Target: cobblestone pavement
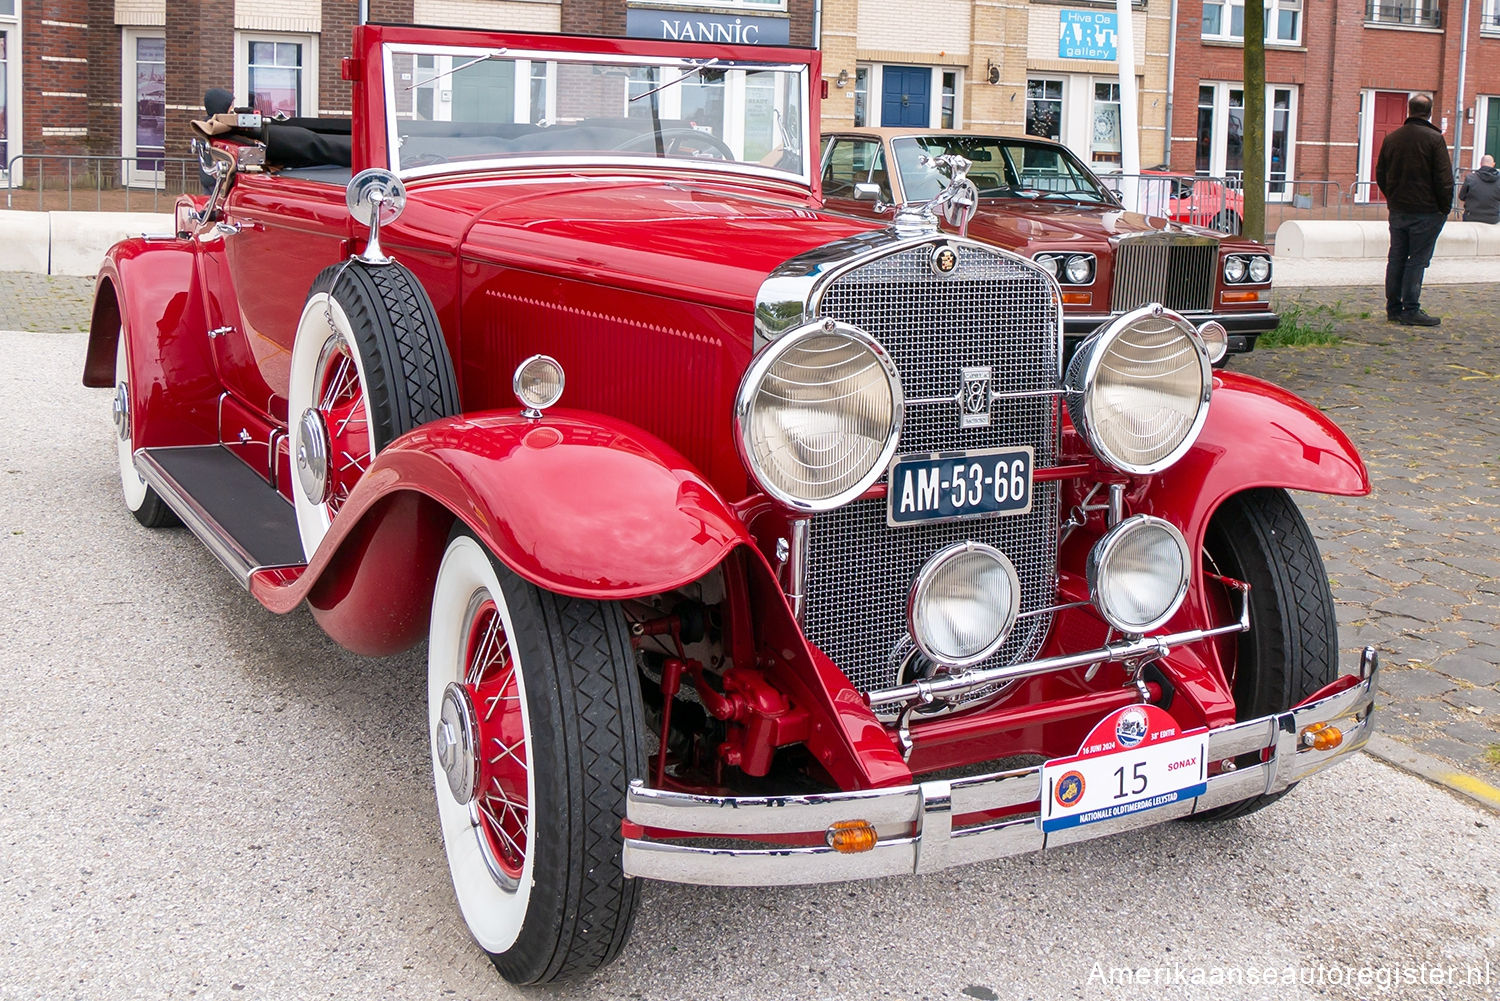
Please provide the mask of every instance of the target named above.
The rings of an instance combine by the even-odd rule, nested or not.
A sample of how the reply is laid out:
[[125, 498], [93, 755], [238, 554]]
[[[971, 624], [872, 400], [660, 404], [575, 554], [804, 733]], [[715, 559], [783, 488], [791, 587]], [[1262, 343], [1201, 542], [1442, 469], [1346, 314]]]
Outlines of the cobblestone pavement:
[[0, 272], [0, 330], [17, 330], [55, 332], [87, 330], [94, 289], [94, 279], [82, 277], [52, 277], [16, 272]]
[[[1328, 412], [1354, 440], [1369, 465], [1374, 491], [1367, 499], [1302, 495], [1300, 501], [1323, 550], [1339, 609], [1341, 640], [1349, 659], [1361, 645], [1375, 644], [1385, 663], [1382, 731], [1494, 784], [1500, 780], [1500, 284], [1427, 287], [1423, 306], [1446, 319], [1443, 326], [1429, 330], [1386, 323], [1380, 291], [1368, 288], [1293, 289], [1280, 293], [1278, 305], [1297, 304], [1313, 322], [1333, 323], [1346, 339], [1338, 346], [1262, 350], [1232, 362], [1232, 368], [1285, 385]], [[93, 280], [0, 273], [0, 329], [86, 330]]]
[[1344, 429], [1364, 455], [1374, 491], [1366, 498], [1298, 497], [1322, 548], [1338, 605], [1341, 642], [1348, 658], [1364, 644], [1374, 644], [1383, 656], [1381, 731], [1494, 784], [1500, 779], [1500, 284], [1426, 287], [1423, 308], [1444, 318], [1441, 327], [1426, 329], [1389, 324], [1384, 318], [1382, 293], [1372, 288], [1291, 289], [1279, 294], [1279, 309], [1294, 303], [1318, 323], [1331, 321], [1346, 340], [1334, 347], [1276, 348], [1233, 360], [1233, 368], [1279, 383], [1319, 406]]

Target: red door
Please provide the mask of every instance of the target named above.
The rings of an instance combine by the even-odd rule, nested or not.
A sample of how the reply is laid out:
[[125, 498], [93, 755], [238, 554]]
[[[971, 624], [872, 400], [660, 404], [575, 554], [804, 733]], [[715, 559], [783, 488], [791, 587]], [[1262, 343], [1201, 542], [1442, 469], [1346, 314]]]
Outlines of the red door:
[[[1374, 105], [1372, 138], [1371, 181], [1373, 182], [1375, 165], [1378, 154], [1385, 137], [1403, 124], [1407, 116], [1408, 93], [1404, 92], [1383, 92], [1377, 91], [1374, 96]], [[1375, 184], [1371, 183], [1369, 187], [1369, 202], [1383, 202], [1384, 198]]]

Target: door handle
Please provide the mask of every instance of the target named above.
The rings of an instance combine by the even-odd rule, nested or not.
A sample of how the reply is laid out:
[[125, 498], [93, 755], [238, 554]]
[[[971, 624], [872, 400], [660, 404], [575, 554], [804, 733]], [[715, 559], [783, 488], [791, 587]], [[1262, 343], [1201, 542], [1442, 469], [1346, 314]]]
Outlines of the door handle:
[[225, 236], [233, 235], [239, 233], [242, 227], [239, 223], [227, 223], [222, 221], [215, 224], [216, 231]]

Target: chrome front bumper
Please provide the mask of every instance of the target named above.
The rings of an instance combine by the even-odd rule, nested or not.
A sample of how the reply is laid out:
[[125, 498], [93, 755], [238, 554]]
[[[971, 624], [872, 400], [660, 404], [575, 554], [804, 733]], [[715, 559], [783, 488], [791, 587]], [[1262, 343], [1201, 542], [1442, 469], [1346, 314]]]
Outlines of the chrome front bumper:
[[[954, 817], [1023, 806], [1040, 800], [1041, 766], [967, 778], [929, 781], [902, 787], [806, 796], [770, 797], [710, 797], [649, 789], [634, 780], [627, 791], [627, 822], [689, 839], [747, 838], [765, 842], [796, 835], [821, 834], [836, 822], [856, 820], [872, 823], [881, 837], [872, 850], [847, 855], [825, 846], [773, 848], [705, 847], [643, 836], [624, 839], [623, 863], [625, 875], [705, 885], [796, 885], [928, 872], [966, 863], [1042, 850], [1166, 821], [1264, 794], [1275, 793], [1363, 747], [1371, 734], [1379, 662], [1369, 647], [1361, 659], [1359, 679], [1352, 687], [1281, 713], [1211, 730], [1207, 758], [1212, 762], [1270, 750], [1267, 760], [1210, 777], [1203, 796], [1108, 821], [1043, 833], [1035, 816], [954, 827]], [[1302, 746], [1304, 730], [1317, 723], [1335, 723], [1344, 735], [1340, 746], [1324, 752]]]

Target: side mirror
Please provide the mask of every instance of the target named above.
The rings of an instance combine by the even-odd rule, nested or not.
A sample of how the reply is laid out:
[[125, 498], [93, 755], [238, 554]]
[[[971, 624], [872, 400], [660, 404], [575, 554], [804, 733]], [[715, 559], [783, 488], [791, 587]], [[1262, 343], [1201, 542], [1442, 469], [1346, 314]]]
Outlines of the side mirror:
[[855, 183], [854, 188], [854, 199], [858, 201], [869, 201], [880, 202], [882, 193], [879, 184], [865, 182], [867, 183]]
[[349, 181], [346, 191], [346, 204], [354, 220], [370, 228], [369, 237], [365, 249], [356, 258], [367, 264], [380, 265], [392, 263], [391, 259], [385, 256], [379, 242], [380, 226], [393, 222], [402, 212], [406, 203], [406, 191], [400, 179], [391, 171], [381, 168], [368, 168], [358, 173]]

